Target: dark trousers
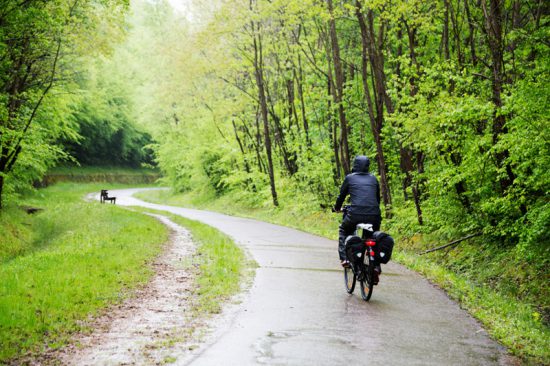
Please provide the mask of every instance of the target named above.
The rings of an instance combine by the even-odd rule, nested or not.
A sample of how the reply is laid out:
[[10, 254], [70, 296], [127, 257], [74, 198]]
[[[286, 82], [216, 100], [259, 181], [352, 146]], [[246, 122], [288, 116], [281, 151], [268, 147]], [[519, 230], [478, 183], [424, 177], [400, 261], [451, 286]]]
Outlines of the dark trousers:
[[381, 215], [359, 215], [349, 214], [344, 216], [343, 220], [339, 228], [339, 247], [338, 249], [340, 260], [346, 260], [345, 245], [345, 240], [348, 235], [352, 235], [356, 229], [357, 224], [362, 223], [369, 223], [373, 225], [373, 231], [380, 231], [381, 219]]

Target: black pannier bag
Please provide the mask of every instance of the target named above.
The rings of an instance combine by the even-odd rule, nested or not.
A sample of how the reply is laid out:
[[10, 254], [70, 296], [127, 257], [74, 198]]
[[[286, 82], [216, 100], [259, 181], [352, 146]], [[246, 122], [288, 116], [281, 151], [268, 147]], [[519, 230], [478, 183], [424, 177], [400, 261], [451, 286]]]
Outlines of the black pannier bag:
[[363, 255], [365, 251], [365, 247], [364, 240], [358, 236], [354, 235], [350, 235], [346, 237], [345, 242], [346, 254], [349, 261], [354, 263], [358, 263], [363, 260]]
[[376, 231], [373, 235], [373, 237], [377, 244], [377, 248], [376, 253], [377, 261], [383, 264], [388, 263], [391, 258], [392, 251], [394, 246], [394, 239], [386, 233], [380, 231]]

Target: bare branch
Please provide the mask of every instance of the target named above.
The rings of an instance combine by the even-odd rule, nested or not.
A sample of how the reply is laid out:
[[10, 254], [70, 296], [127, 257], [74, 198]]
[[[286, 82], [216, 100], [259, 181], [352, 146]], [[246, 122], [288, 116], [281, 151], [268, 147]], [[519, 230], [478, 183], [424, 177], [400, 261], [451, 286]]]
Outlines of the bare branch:
[[461, 242], [471, 238], [474, 237], [482, 235], [482, 234], [483, 233], [479, 232], [477, 233], [471, 234], [465, 237], [456, 240], [444, 245], [430, 249], [423, 252], [419, 253], [419, 255], [423, 255], [432, 252], [446, 248], [452, 246], [459, 244]]

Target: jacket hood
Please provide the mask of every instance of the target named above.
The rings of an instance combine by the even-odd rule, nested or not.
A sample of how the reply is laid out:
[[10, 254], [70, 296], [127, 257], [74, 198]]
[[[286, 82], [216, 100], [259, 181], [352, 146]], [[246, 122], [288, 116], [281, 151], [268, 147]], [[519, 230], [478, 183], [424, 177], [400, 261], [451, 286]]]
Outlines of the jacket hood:
[[356, 155], [354, 162], [352, 172], [359, 173], [368, 173], [370, 165], [370, 161], [368, 157], [361, 155], [357, 156]]

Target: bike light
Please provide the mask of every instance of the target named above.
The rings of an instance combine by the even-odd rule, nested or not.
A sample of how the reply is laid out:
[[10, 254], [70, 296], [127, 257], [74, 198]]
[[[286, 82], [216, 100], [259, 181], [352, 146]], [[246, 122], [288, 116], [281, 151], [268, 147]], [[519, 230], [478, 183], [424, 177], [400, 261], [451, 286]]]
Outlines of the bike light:
[[365, 243], [366, 245], [370, 247], [375, 246], [376, 242], [375, 241], [371, 239], [367, 239]]

